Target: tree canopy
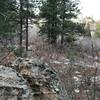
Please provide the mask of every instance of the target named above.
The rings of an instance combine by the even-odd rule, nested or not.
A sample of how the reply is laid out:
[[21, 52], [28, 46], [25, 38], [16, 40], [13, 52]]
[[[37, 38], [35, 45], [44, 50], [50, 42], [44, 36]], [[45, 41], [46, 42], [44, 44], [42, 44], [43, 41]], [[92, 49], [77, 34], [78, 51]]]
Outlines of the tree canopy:
[[61, 35], [61, 42], [63, 45], [64, 36], [66, 33], [70, 33], [69, 34], [75, 31], [74, 30], [75, 28], [73, 27], [76, 27], [76, 23], [75, 25], [71, 20], [72, 18], [76, 18], [80, 11], [78, 7], [79, 2], [71, 0], [44, 0], [42, 4], [42, 6], [40, 10], [40, 16], [45, 19], [45, 21], [41, 28], [40, 33], [43, 35], [47, 36], [48, 41], [51, 43], [56, 43], [56, 40], [59, 35]]

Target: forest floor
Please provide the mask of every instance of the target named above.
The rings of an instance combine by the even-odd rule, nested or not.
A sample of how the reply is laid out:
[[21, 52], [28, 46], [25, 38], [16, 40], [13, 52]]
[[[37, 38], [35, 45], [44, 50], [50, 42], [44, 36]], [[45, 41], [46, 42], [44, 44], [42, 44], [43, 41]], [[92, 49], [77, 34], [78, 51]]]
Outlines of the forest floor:
[[55, 46], [49, 45], [41, 41], [34, 41], [34, 42], [30, 44], [30, 46], [32, 49], [33, 54], [32, 55], [37, 58], [41, 60], [46, 63], [49, 63], [56, 71], [60, 76], [62, 81], [65, 85], [65, 87], [68, 91], [71, 98], [74, 98], [71, 100], [99, 100], [100, 96], [100, 52], [96, 50], [98, 49], [92, 48], [93, 49], [82, 48], [78, 46], [74, 45], [73, 47], [72, 44], [69, 48], [69, 46], [65, 46], [63, 49], [61, 45], [59, 45], [59, 44]]

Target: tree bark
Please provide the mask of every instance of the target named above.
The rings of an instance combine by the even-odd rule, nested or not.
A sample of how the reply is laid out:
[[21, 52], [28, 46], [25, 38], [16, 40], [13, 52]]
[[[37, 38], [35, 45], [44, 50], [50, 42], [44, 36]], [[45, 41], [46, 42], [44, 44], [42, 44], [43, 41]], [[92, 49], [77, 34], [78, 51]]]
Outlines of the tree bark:
[[20, 47], [20, 56], [22, 56], [22, 30], [23, 20], [22, 16], [23, 10], [23, 4], [22, 0], [20, 0], [20, 45], [19, 43]]
[[28, 50], [28, 15], [29, 5], [29, 1], [27, 0], [26, 4], [27, 2], [26, 6], [27, 4], [27, 8], [26, 21], [26, 53]]
[[62, 29], [63, 31], [61, 35], [61, 45], [65, 44], [64, 43], [64, 32], [65, 28], [64, 28], [65, 16], [65, 1], [63, 0], [62, 3], [63, 10], [62, 21]]

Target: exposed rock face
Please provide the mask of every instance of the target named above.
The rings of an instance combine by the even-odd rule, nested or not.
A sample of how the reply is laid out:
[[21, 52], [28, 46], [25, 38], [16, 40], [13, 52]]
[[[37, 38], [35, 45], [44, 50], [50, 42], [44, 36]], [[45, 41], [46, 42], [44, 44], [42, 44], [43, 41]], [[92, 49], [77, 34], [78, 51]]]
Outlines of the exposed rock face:
[[71, 100], [67, 98], [69, 97], [68, 96], [66, 91], [63, 87], [61, 82], [58, 77], [56, 72], [49, 66], [46, 64], [42, 63], [38, 60], [37, 59], [17, 58], [9, 67], [1, 66], [0, 67], [0, 100]]
[[66, 90], [64, 89], [61, 82], [58, 77], [56, 72], [49, 66], [46, 64], [42, 63], [38, 60], [33, 58], [31, 59], [19, 58], [15, 60], [12, 64], [13, 65], [9, 67], [11, 67], [21, 74], [24, 78], [29, 84], [32, 90], [33, 95], [33, 99], [31, 100], [71, 100], [68, 97]]
[[0, 100], [32, 100], [31, 97], [32, 97], [32, 93], [31, 90], [30, 90], [28, 85], [25, 79], [18, 73], [14, 70], [10, 68], [2, 66], [0, 66]]

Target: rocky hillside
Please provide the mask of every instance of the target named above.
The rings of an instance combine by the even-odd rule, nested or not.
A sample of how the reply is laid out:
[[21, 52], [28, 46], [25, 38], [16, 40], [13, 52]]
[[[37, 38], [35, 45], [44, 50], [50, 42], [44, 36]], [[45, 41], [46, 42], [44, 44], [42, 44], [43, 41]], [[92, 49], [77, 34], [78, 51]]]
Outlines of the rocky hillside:
[[53, 69], [52, 67], [51, 67], [47, 64], [42, 63], [38, 60], [33, 58], [30, 59], [26, 58], [17, 58], [12, 64], [7, 67], [3, 66], [0, 66], [0, 100], [71, 100], [68, 97], [67, 93], [63, 87], [61, 81], [59, 80], [59, 76], [57, 74]]

